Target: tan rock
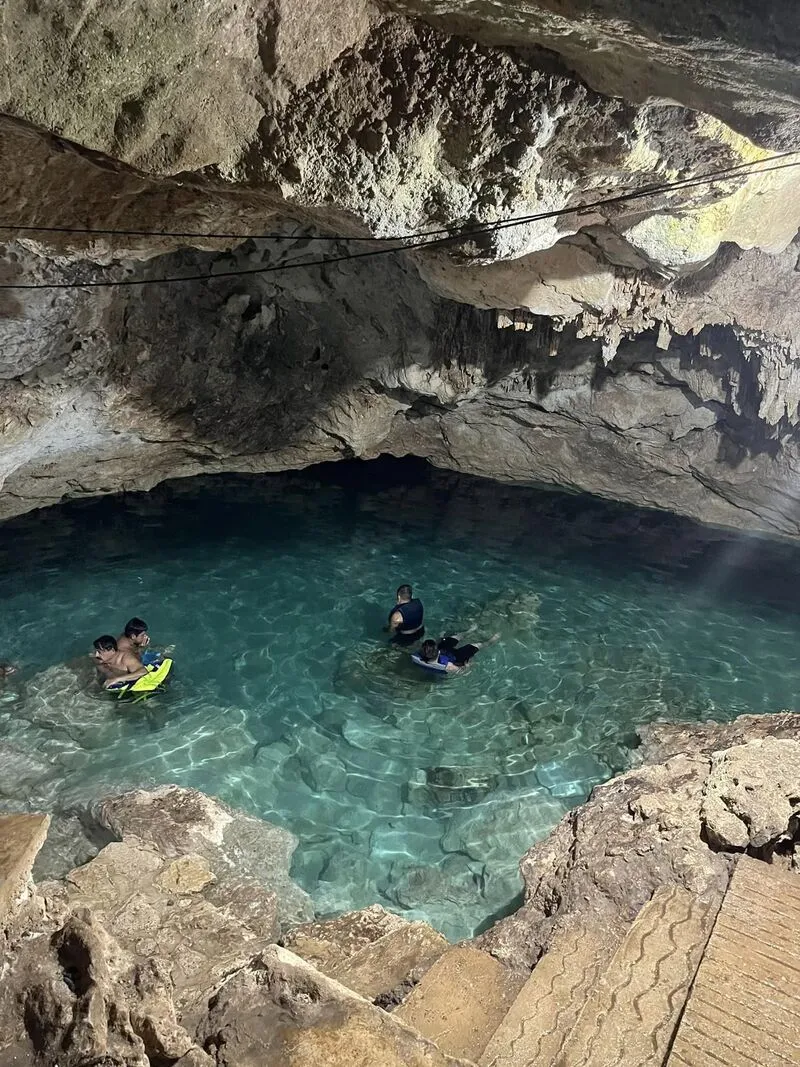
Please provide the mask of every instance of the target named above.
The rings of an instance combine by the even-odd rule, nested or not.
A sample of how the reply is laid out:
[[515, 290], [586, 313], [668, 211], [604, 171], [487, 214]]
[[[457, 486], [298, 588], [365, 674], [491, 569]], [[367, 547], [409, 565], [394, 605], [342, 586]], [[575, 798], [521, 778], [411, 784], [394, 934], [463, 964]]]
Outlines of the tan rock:
[[730, 748], [768, 737], [787, 738], [795, 741], [800, 735], [800, 714], [788, 711], [775, 714], [739, 716], [731, 722], [718, 723], [714, 722], [691, 723], [657, 722], [643, 725], [637, 729], [643, 743], [636, 753], [640, 763], [661, 763], [678, 754], [707, 754], [717, 750]]
[[576, 924], [589, 928], [601, 926], [619, 940], [653, 894], [663, 886], [677, 885], [710, 905], [718, 904], [726, 888], [734, 857], [709, 848], [704, 840], [701, 811], [711, 760], [707, 755], [674, 756], [664, 764], [640, 766], [595, 789], [587, 803], [567, 814], [548, 838], [530, 848], [519, 864], [526, 885], [523, 905], [515, 914], [501, 920], [477, 941], [512, 966], [531, 968], [556, 935], [570, 930]]
[[215, 1061], [207, 1053], [200, 1049], [192, 1049], [172, 1065], [175, 1067], [215, 1067]]
[[438, 1047], [450, 1055], [478, 1062], [493, 1034], [511, 1006], [521, 985], [520, 981], [493, 957], [472, 947], [456, 945], [441, 956], [393, 1015], [435, 1042]]
[[138, 790], [107, 798], [99, 804], [97, 814], [101, 823], [126, 842], [131, 839], [154, 851], [158, 857], [181, 858], [191, 854], [194, 862], [204, 862], [219, 884], [219, 894], [236, 894], [242, 899], [249, 894], [251, 911], [257, 906], [255, 886], [265, 893], [273, 893], [281, 921], [297, 922], [314, 916], [310, 898], [289, 878], [289, 867], [298, 841], [289, 831], [231, 809], [215, 799], [195, 790], [167, 785], [150, 791]]
[[170, 976], [154, 960], [138, 959], [121, 948], [89, 911], [69, 915], [65, 923], [50, 936], [22, 940], [9, 955], [0, 994], [0, 1062], [22, 1067], [84, 1067], [88, 1063], [106, 1063], [121, 1067], [151, 1067], [153, 1062], [173, 1062], [197, 1046], [176, 1019]]
[[214, 985], [271, 941], [275, 928], [275, 900], [267, 894], [256, 902], [259, 908], [243, 908], [239, 918], [237, 897], [225, 897], [203, 861], [193, 855], [170, 862], [152, 848], [148, 848], [132, 839], [108, 845], [91, 862], [69, 873], [64, 887], [45, 886], [50, 913], [67, 917], [75, 908], [88, 908], [120, 946], [137, 958], [154, 959], [172, 980], [176, 1005], [186, 1014], [199, 1011]]
[[209, 1005], [209, 1014], [199, 1033], [206, 1049], [213, 1051], [218, 1067], [336, 1067], [378, 1067], [469, 1067], [463, 1060], [454, 1059], [390, 1015], [324, 975], [287, 950], [274, 945], [224, 983]]
[[765, 738], [712, 754], [711, 772], [706, 782], [702, 810], [702, 816], [709, 839], [718, 847], [733, 849], [757, 849], [772, 848], [782, 840], [791, 838], [795, 819], [800, 809], [800, 740]]
[[50, 821], [48, 815], [32, 814], [0, 815], [0, 927], [1, 929], [30, 876], [34, 861], [45, 839]]
[[388, 933], [402, 928], [406, 921], [377, 904], [366, 908], [344, 914], [332, 919], [306, 923], [290, 928], [281, 939], [283, 945], [324, 972], [330, 973], [354, 955]]
[[183, 856], [169, 864], [158, 876], [157, 883], [165, 889], [176, 894], [190, 894], [200, 892], [216, 880], [215, 876], [208, 867], [207, 863], [202, 857], [188, 856]]
[[435, 962], [448, 948], [447, 940], [425, 922], [410, 922], [386, 934], [351, 956], [344, 962], [329, 972], [337, 981], [370, 1000], [381, 1000], [382, 1004], [390, 996], [399, 1001], [407, 990], [416, 985]]
[[215, 1067], [215, 1063], [214, 1059], [201, 1049], [193, 1049], [188, 1052], [175, 1063], [173, 1067]]

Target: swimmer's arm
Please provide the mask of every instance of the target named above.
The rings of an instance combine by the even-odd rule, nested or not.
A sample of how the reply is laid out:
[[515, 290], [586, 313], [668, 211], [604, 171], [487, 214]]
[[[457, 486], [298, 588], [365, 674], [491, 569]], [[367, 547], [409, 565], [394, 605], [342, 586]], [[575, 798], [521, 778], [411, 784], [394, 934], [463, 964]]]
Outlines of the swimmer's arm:
[[123, 680], [127, 682], [134, 681], [148, 673], [148, 669], [142, 665], [138, 657], [133, 653], [127, 653], [122, 662], [123, 669], [120, 674], [108, 680], [111, 684]]
[[136, 660], [137, 665], [136, 669], [130, 669], [125, 673], [111, 676], [103, 683], [105, 688], [109, 688], [120, 684], [132, 682], [149, 673], [146, 667], [141, 666]]
[[403, 622], [403, 617], [401, 613], [394, 611], [390, 617], [388, 630], [392, 634], [396, 633]]

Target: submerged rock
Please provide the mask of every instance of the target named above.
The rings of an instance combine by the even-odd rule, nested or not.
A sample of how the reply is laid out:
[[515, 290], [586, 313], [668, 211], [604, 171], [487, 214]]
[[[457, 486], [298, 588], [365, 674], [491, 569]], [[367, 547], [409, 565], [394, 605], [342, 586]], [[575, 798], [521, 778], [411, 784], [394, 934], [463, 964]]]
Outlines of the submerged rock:
[[203, 857], [212, 869], [219, 884], [238, 892], [243, 888], [253, 884], [276, 894], [278, 915], [281, 922], [296, 922], [309, 919], [314, 915], [310, 899], [289, 877], [291, 858], [298, 844], [297, 838], [287, 830], [236, 811], [196, 790], [172, 786], [163, 786], [151, 791], [139, 790], [107, 798], [96, 805], [95, 812], [98, 822], [125, 842], [133, 839], [151, 847], [164, 857], [177, 858], [190, 853]]

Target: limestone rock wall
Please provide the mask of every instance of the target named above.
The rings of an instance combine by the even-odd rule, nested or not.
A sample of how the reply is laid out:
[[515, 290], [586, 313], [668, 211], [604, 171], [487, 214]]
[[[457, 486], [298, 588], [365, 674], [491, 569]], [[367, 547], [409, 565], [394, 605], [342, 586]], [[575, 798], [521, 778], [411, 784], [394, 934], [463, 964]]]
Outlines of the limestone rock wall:
[[[76, 495], [150, 487], [166, 477], [218, 470], [276, 470], [344, 456], [415, 453], [443, 466], [510, 481], [565, 485], [726, 525], [795, 536], [798, 531], [798, 234], [798, 170], [739, 175], [688, 190], [578, 210], [612, 193], [756, 162], [795, 136], [795, 33], [780, 19], [748, 21], [730, 0], [714, 21], [682, 4], [665, 27], [660, 9], [639, 0], [597, 5], [526, 3], [512, 20], [504, 5], [408, 0], [388, 11], [354, 0], [332, 9], [309, 0], [178, 6], [158, 0], [120, 7], [13, 0], [4, 8], [0, 74], [0, 223], [124, 231], [99, 235], [4, 229], [0, 283], [62, 282], [249, 271], [236, 279], [147, 287], [0, 291], [0, 518]], [[482, 231], [440, 247], [346, 262], [342, 256], [383, 246], [321, 243], [325, 233], [383, 238], [458, 225]], [[485, 226], [523, 214], [566, 210], [566, 214], [487, 232]], [[327, 267], [296, 266], [326, 254], [341, 260]], [[245, 234], [280, 233], [284, 241], [245, 241]], [[729, 90], [711, 94], [724, 68]]]

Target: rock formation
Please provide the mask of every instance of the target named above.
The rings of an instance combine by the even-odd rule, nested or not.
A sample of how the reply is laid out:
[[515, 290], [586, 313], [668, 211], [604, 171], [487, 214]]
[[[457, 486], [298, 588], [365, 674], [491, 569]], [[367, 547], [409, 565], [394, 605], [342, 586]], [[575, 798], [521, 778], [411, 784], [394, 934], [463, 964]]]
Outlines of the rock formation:
[[[175, 787], [108, 798], [96, 813], [121, 838], [63, 879], [30, 888], [11, 917], [3, 911], [4, 980], [0, 985], [0, 1062], [18, 1067], [245, 1067], [268, 1063], [293, 1067], [352, 1063], [456, 1067], [457, 1062], [411, 1027], [432, 1033], [450, 1001], [436, 974], [450, 973], [453, 989], [465, 980], [465, 965], [493, 975], [487, 1012], [497, 1015], [486, 1033], [474, 1035], [482, 1047], [543, 952], [575, 954], [575, 932], [580, 929], [598, 967], [609, 959], [645, 903], [670, 901], [712, 919], [725, 891], [736, 856], [746, 854], [794, 870], [800, 806], [800, 747], [797, 716], [787, 714], [686, 728], [668, 723], [648, 728], [647, 746], [686, 743], [686, 753], [640, 766], [596, 789], [588, 802], [566, 816], [548, 839], [534, 846], [521, 861], [526, 890], [524, 905], [472, 944], [454, 949], [425, 923], [410, 922], [375, 907], [326, 921], [297, 923], [298, 892], [284, 874], [289, 834], [232, 812], [200, 793]], [[10, 820], [28, 833], [27, 870], [48, 820], [29, 816]], [[445, 1024], [441, 1046], [460, 1056]]]
[[[741, 171], [715, 183], [579, 210], [616, 192], [756, 163], [777, 148], [795, 147], [798, 126], [796, 28], [776, 0], [756, 18], [729, 1], [708, 15], [685, 3], [666, 18], [643, 0], [485, 5], [453, 0], [396, 0], [387, 11], [353, 0], [331, 11], [308, 0], [206, 5], [177, 12], [164, 0], [117, 9], [12, 1], [3, 14], [0, 144], [5, 176], [0, 219], [7, 229], [2, 283], [100, 281], [266, 270], [210, 281], [143, 287], [0, 291], [0, 518], [72, 496], [150, 487], [168, 476], [226, 470], [270, 471], [348, 456], [415, 453], [443, 466], [519, 483], [551, 482], [732, 526], [798, 536], [798, 502], [797, 233], [800, 217], [797, 170]], [[440, 237], [461, 225], [480, 231], [433, 248], [351, 261], [343, 256], [389, 247], [325, 242], [325, 234], [384, 239], [432, 230]], [[94, 235], [13, 230], [14, 224], [127, 231]], [[206, 233], [279, 233], [281, 242], [191, 237]], [[488, 230], [503, 219], [563, 211], [567, 213]], [[302, 265], [324, 255], [336, 261], [324, 267]]]
[[[533, 846], [522, 859], [520, 868], [525, 884], [524, 904], [516, 913], [493, 926], [479, 942], [511, 965], [531, 967], [554, 939], [575, 924], [601, 928], [616, 942], [658, 886], [677, 885], [715, 906], [721, 901], [736, 855], [744, 852], [794, 869], [800, 810], [800, 715], [787, 715], [747, 716], [728, 724], [659, 724], [644, 728], [646, 754], [656, 736], [656, 758], [666, 758], [664, 763], [645, 763], [596, 788], [587, 803], [567, 813], [549, 837]], [[671, 755], [670, 734], [687, 748]]]

